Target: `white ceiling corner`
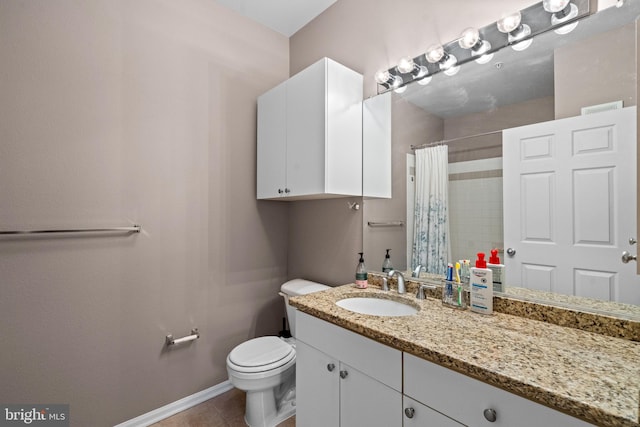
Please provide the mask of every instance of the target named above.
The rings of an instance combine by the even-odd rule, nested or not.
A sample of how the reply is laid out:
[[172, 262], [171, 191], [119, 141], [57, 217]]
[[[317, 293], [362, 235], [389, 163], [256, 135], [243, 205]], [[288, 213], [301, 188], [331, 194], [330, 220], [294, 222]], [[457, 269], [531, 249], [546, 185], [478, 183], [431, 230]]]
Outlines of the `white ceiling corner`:
[[338, 0], [214, 0], [219, 3], [288, 37], [291, 36]]

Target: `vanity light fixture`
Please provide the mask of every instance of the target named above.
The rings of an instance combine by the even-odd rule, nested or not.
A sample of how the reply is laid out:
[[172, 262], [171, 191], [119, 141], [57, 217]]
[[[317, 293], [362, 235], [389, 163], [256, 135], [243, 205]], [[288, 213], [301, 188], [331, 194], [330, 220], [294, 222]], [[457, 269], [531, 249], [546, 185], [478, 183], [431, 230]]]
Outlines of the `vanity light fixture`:
[[[492, 60], [495, 52], [508, 46], [517, 51], [524, 50], [532, 44], [534, 37], [549, 31], [564, 34], [576, 27], [578, 20], [595, 12], [591, 4], [594, 0], [538, 0], [535, 4], [513, 13], [505, 15], [495, 22], [481, 28], [468, 28], [457, 38], [445, 44], [435, 44], [429, 47], [426, 52], [415, 57], [403, 57], [397, 64], [385, 70], [378, 71], [375, 75], [379, 93], [393, 90], [399, 92], [404, 91], [406, 86], [414, 82], [423, 85], [429, 84], [433, 76], [440, 72], [451, 77], [459, 72], [461, 65], [473, 61], [480, 64], [485, 64]], [[617, 0], [616, 7], [623, 7], [627, 0]]]
[[[544, 0], [542, 2], [544, 10], [552, 14], [551, 19], [551, 23], [554, 27], [560, 25], [577, 17], [579, 12], [577, 6], [569, 0]], [[576, 19], [575, 21], [562, 26], [553, 31], [558, 34], [566, 34], [572, 31], [578, 25], [578, 21]]]
[[523, 40], [532, 34], [531, 29], [528, 24], [521, 24], [522, 16], [520, 11], [514, 13], [503, 15], [496, 23], [498, 30], [503, 33], [507, 34], [508, 41], [513, 49], [517, 51], [521, 51], [529, 47], [534, 39], [531, 38]]
[[428, 74], [428, 70], [426, 66], [419, 65], [415, 63], [413, 59], [409, 57], [404, 57], [400, 59], [397, 68], [397, 70], [401, 73], [405, 74], [410, 73], [413, 75], [414, 79], [418, 79], [424, 77]]
[[447, 53], [442, 45], [432, 45], [426, 50], [425, 56], [426, 60], [430, 63], [438, 65], [439, 69], [449, 76], [456, 75], [460, 67], [456, 65], [457, 63], [457, 58], [453, 55]]
[[491, 50], [491, 45], [489, 41], [480, 39], [480, 34], [478, 29], [470, 27], [470, 28], [465, 29], [458, 40], [458, 43], [461, 48], [470, 50], [473, 57], [479, 57], [474, 61], [480, 64], [485, 64], [493, 58], [493, 53], [485, 53]]
[[388, 70], [379, 70], [375, 75], [375, 79], [378, 84], [383, 85], [388, 88], [397, 88], [402, 85], [403, 79], [399, 76], [391, 74]]

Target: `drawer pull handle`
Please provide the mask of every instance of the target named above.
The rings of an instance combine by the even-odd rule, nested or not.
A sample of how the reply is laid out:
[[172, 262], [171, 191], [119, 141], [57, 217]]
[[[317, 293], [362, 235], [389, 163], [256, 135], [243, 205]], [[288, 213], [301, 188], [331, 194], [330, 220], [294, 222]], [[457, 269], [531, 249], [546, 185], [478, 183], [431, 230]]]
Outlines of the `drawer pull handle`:
[[405, 408], [404, 412], [407, 418], [413, 418], [415, 413], [415, 412], [414, 408], [408, 407], [409, 408]]
[[495, 410], [490, 408], [489, 409], [485, 409], [483, 413], [486, 420], [490, 422], [495, 422], [497, 419], [497, 414]]
[[348, 376], [348, 372], [344, 370], [340, 371], [340, 376], [343, 380], [344, 379]]
[[335, 368], [335, 364], [331, 363], [330, 362], [327, 366], [327, 370], [330, 372], [332, 372]]

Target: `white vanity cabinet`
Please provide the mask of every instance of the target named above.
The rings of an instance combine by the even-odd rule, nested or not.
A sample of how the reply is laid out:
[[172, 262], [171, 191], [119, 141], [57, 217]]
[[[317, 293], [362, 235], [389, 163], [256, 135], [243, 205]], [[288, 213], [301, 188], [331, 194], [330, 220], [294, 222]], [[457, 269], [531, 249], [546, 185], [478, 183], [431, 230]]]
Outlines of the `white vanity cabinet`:
[[356, 196], [362, 195], [362, 114], [363, 76], [328, 58], [323, 58], [258, 98], [257, 149], [257, 199], [283, 199], [288, 200]]
[[307, 427], [402, 427], [402, 355], [400, 351], [384, 345], [337, 326], [297, 311], [296, 316], [296, 424]]
[[464, 425], [479, 427], [532, 427], [547, 426], [580, 427], [593, 426], [588, 423], [474, 379], [409, 354], [404, 353], [404, 394], [417, 402], [406, 400], [404, 410], [414, 409], [414, 416], [408, 425], [405, 417], [405, 425], [425, 427], [434, 425], [455, 426], [460, 424], [434, 424], [428, 420], [424, 422], [419, 421], [419, 413], [430, 408]]

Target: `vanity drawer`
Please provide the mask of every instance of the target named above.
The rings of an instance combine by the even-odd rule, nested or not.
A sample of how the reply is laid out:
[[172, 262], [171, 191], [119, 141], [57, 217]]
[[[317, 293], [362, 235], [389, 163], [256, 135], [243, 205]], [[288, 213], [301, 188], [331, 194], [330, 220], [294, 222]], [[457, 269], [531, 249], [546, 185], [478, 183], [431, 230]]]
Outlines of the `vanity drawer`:
[[351, 366], [369, 376], [398, 391], [402, 389], [402, 352], [343, 328], [301, 312], [296, 311], [296, 339], [301, 341]]
[[[463, 424], [476, 427], [534, 427], [545, 426], [584, 427], [593, 425], [531, 401], [409, 354], [404, 353], [404, 394]], [[495, 421], [492, 422], [486, 419], [484, 414], [487, 409], [495, 411]]]

